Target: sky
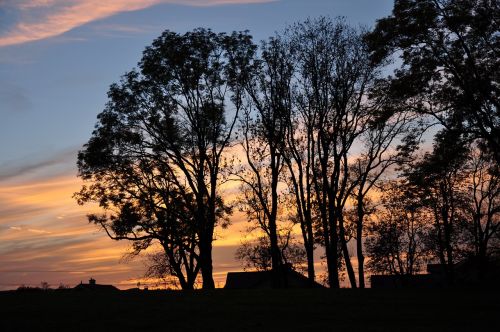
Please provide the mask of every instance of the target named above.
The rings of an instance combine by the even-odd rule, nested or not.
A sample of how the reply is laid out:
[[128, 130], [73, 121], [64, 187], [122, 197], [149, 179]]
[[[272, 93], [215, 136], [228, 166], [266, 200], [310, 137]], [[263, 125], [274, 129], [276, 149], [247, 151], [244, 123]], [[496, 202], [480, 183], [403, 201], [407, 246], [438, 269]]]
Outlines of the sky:
[[[86, 214], [97, 210], [95, 206], [78, 206], [72, 196], [82, 184], [76, 176], [76, 153], [90, 137], [98, 114], [104, 109], [108, 87], [137, 64], [145, 47], [167, 29], [182, 33], [198, 27], [206, 27], [218, 32], [249, 30], [257, 42], [292, 23], [320, 15], [343, 16], [353, 25], [373, 26], [376, 20], [390, 14], [393, 0], [93, 0], [0, 0], [0, 290], [16, 288], [22, 284], [36, 286], [43, 280], [56, 287], [61, 283], [72, 286], [91, 277], [104, 284], [109, 283], [124, 288], [133, 287], [145, 272], [141, 259], [129, 260], [123, 256], [130, 244], [111, 240], [94, 225], [88, 224]], [[234, 253], [242, 238], [247, 225], [240, 213], [234, 213], [231, 227], [217, 230], [219, 238], [214, 244], [214, 278], [217, 285], [222, 286], [227, 272], [242, 270], [241, 264], [234, 259]]]

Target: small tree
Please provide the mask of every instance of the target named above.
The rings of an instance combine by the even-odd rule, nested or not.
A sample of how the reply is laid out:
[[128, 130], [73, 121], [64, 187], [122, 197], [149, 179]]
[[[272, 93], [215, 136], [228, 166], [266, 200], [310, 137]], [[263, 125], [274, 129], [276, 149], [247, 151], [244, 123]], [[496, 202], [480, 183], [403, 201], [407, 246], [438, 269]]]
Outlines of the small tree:
[[369, 256], [369, 260], [367, 266], [369, 270], [375, 273], [402, 275], [412, 275], [418, 273], [424, 264], [430, 257], [430, 251], [426, 243], [427, 236], [432, 230], [424, 209], [420, 204], [418, 198], [412, 195], [407, 183], [400, 181], [395, 181], [385, 185], [382, 201], [382, 207], [369, 225], [369, 235], [366, 241], [366, 251]]
[[425, 154], [422, 159], [413, 164], [406, 172], [406, 176], [410, 184], [426, 209], [435, 231], [430, 235], [430, 242], [438, 259], [443, 266], [449, 283], [453, 283], [454, 278], [453, 273], [455, 264], [463, 257], [462, 242], [460, 238], [462, 232], [461, 221], [464, 217], [463, 209], [468, 199], [461, 188], [467, 175], [465, 171], [469, 149], [468, 145], [464, 143], [463, 132], [444, 130], [436, 135], [433, 150]]
[[471, 151], [469, 164], [464, 182], [460, 189], [466, 198], [466, 204], [462, 207], [464, 215], [464, 245], [468, 246], [468, 253], [478, 261], [479, 277], [484, 277], [487, 272], [489, 259], [500, 250], [500, 174], [498, 168], [498, 164], [480, 149], [476, 148]]
[[[251, 241], [243, 242], [241, 246], [236, 250], [235, 258], [239, 260], [243, 263], [245, 269], [255, 269], [259, 271], [267, 271], [272, 269], [272, 258], [268, 236], [261, 236], [255, 241]], [[282, 260], [282, 265], [297, 270], [303, 271], [306, 260], [306, 254], [302, 246], [296, 243], [291, 238], [290, 233], [288, 233], [284, 240], [282, 236], [280, 239], [280, 249]]]

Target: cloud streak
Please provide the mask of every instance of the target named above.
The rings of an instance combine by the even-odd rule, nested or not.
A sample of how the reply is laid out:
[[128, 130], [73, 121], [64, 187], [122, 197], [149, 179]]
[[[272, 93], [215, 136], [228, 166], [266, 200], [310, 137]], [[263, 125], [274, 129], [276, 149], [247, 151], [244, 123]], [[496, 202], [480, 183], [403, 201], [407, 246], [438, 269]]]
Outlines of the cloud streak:
[[[0, 182], [8, 181], [14, 179], [26, 178], [32, 175], [44, 177], [44, 172], [46, 173], [47, 169], [58, 170], [66, 174], [69, 170], [73, 170], [76, 166], [76, 158], [79, 147], [70, 147], [57, 152], [43, 159], [32, 158], [13, 161], [0, 163]], [[2, 191], [0, 187], [0, 192]]]
[[143, 9], [160, 4], [172, 4], [192, 6], [212, 6], [219, 5], [240, 4], [261, 3], [270, 2], [276, 0], [110, 0], [106, 1], [98, 0], [20, 0], [7, 0], [6, 5], [19, 13], [20, 20], [4, 34], [0, 36], [0, 47], [25, 43], [44, 39], [60, 35], [72, 29], [96, 20], [102, 19], [123, 12], [134, 11]]
[[[8, 113], [12, 113], [23, 112], [30, 110], [33, 106], [32, 102], [24, 90], [20, 87], [14, 84], [2, 80], [0, 83], [0, 105], [2, 105], [2, 109], [0, 109], [0, 115], [4, 115]], [[0, 63], [2, 60], [0, 57]]]

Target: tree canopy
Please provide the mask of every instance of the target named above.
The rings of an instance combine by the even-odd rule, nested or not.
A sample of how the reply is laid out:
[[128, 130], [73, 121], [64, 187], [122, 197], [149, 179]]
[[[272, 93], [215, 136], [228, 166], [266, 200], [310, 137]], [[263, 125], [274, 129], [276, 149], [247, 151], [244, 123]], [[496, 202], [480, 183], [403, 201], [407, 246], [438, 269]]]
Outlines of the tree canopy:
[[[311, 285], [316, 281], [315, 249], [323, 249], [328, 285], [337, 289], [344, 275], [352, 287], [365, 287], [365, 253], [369, 273], [416, 274], [429, 262], [440, 262], [451, 285], [458, 260], [469, 259], [479, 262], [480, 277], [487, 274], [488, 261], [499, 252], [500, 234], [499, 137], [498, 90], [499, 10], [497, 1], [477, 0], [396, 0], [392, 15], [378, 21], [373, 31], [349, 26], [344, 19], [323, 17], [294, 24], [256, 46], [248, 32], [218, 33], [202, 28], [182, 34], [166, 31], [145, 49], [139, 65], [110, 87], [106, 107], [100, 114], [93, 134], [78, 155], [79, 175], [86, 183], [75, 196], [80, 204], [97, 202], [105, 213], [89, 215], [89, 220], [102, 227], [112, 239], [132, 241], [135, 254], [153, 245], [159, 245], [148, 272], [149, 276], [174, 276], [183, 289], [193, 289], [200, 272], [204, 289], [214, 288], [212, 254], [216, 226], [228, 226], [234, 203], [259, 232], [258, 242], [246, 242], [238, 249], [237, 256], [248, 268], [271, 269], [273, 288], [287, 285], [283, 271], [291, 262], [297, 270], [306, 271]], [[228, 202], [221, 184], [232, 181], [240, 182], [238, 200]], [[432, 148], [422, 145], [423, 136], [433, 140]], [[432, 138], [427, 128], [438, 126]]]
[[394, 56], [402, 62], [390, 79], [391, 83], [390, 92], [392, 97], [405, 100], [408, 107], [417, 109], [421, 113], [433, 115], [446, 129], [460, 131], [469, 139], [483, 139], [486, 146], [497, 162], [500, 162], [500, 117], [498, 100], [500, 93], [499, 75], [500, 57], [500, 4], [495, 0], [396, 0], [392, 15], [377, 21], [376, 27], [367, 37], [372, 53], [372, 60], [378, 63]]
[[[76, 196], [80, 204], [97, 201], [102, 208], [113, 213], [97, 217], [90, 215], [89, 220], [98, 223], [114, 238], [132, 240], [138, 250], [146, 248], [153, 238], [161, 242], [170, 236], [178, 243], [183, 229], [188, 230], [189, 252], [182, 248], [174, 248], [166, 253], [172, 262], [178, 254], [189, 268], [191, 288], [200, 267], [203, 277], [203, 287], [214, 288], [211, 252], [215, 226], [232, 211], [224, 202], [218, 190], [223, 164], [223, 151], [232, 139], [232, 132], [241, 104], [239, 82], [254, 48], [248, 33], [217, 34], [209, 30], [198, 29], [183, 35], [167, 30], [145, 50], [138, 70], [133, 70], [122, 77], [120, 83], [112, 85], [108, 93], [109, 100], [104, 111], [98, 115], [98, 122], [91, 138], [78, 155], [79, 176], [92, 185], [83, 187]], [[165, 227], [167, 210], [172, 210], [180, 222]]]

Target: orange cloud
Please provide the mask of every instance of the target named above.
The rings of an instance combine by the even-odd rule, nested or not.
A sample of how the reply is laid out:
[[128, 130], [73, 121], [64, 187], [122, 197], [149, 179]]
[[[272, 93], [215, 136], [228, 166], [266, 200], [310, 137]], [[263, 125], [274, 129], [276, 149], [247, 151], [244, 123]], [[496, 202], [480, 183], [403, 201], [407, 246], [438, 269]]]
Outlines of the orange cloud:
[[257, 3], [270, 2], [276, 0], [109, 0], [105, 1], [99, 0], [74, 0], [70, 1], [60, 0], [24, 0], [12, 5], [15, 9], [20, 11], [21, 21], [0, 38], [0, 47], [5, 46], [25, 43], [52, 37], [60, 35], [72, 29], [90, 22], [108, 17], [121, 12], [134, 11], [147, 8], [158, 4], [165, 3], [193, 6], [209, 6], [229, 4]]

